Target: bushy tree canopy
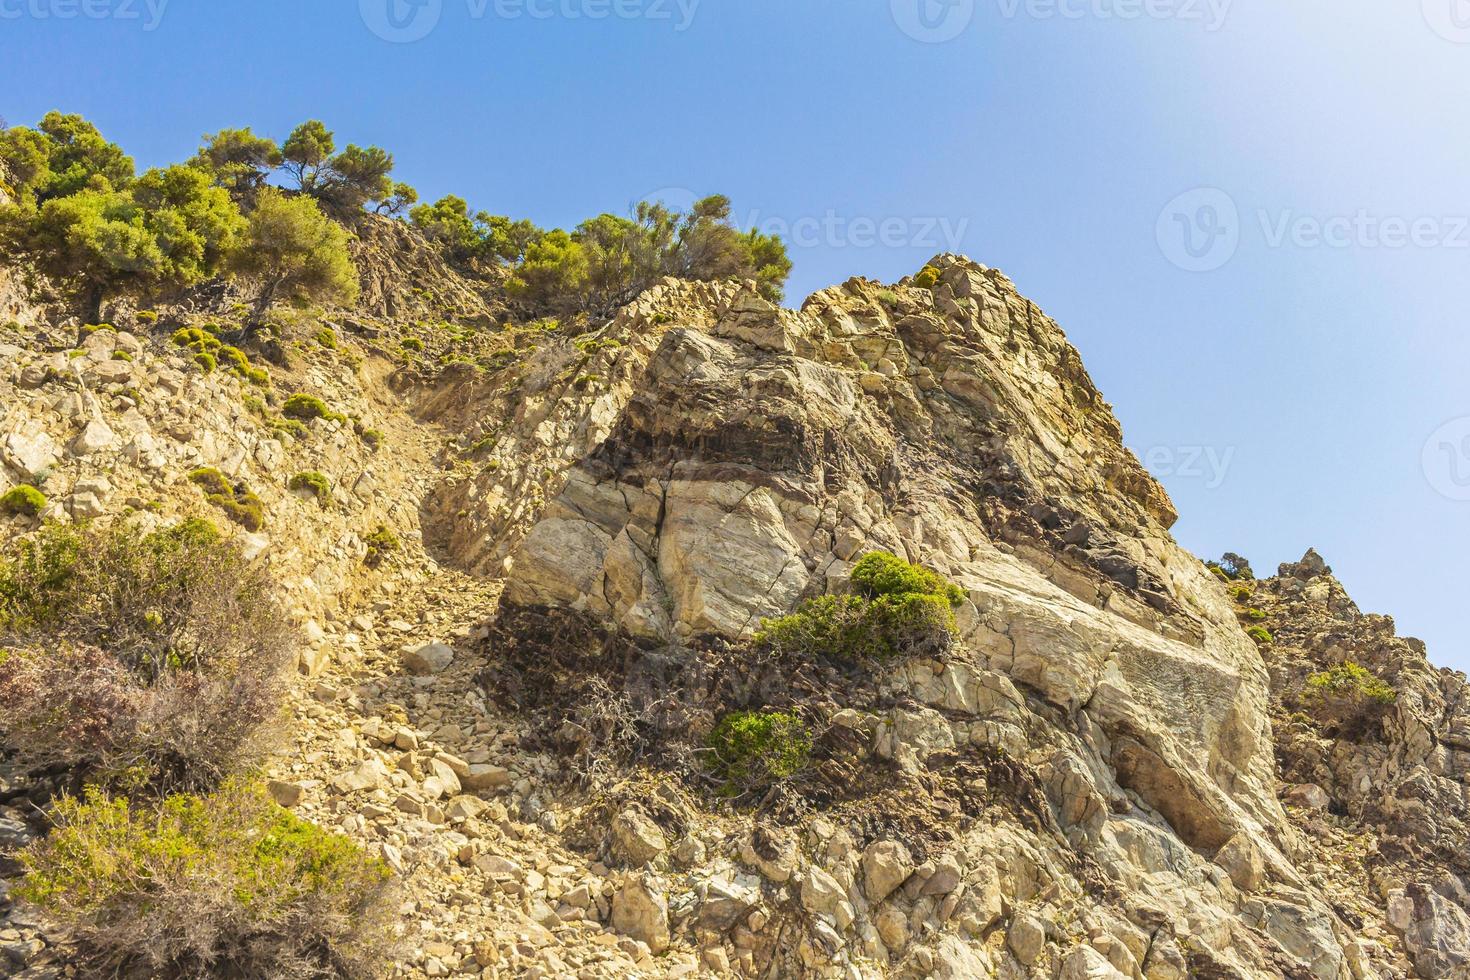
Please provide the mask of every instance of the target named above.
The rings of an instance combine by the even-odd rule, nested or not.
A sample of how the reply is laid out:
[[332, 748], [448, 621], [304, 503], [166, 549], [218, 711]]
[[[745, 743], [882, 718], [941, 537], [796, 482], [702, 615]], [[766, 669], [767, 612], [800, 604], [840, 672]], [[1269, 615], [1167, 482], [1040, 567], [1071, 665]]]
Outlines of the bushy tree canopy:
[[[508, 264], [510, 292], [538, 316], [583, 311], [605, 316], [665, 276], [699, 280], [751, 278], [771, 301], [779, 301], [792, 266], [781, 239], [735, 226], [728, 197], [705, 197], [684, 213], [657, 202], [640, 204], [627, 216], [600, 214], [570, 230], [544, 230], [532, 222], [474, 210], [465, 199], [451, 194], [421, 205], [413, 186], [392, 180], [393, 156], [381, 147], [350, 144], [338, 152], [335, 135], [320, 119], [303, 122], [280, 144], [245, 127], [207, 133], [192, 160], [135, 177], [133, 161], [81, 116], [50, 112], [36, 128], [0, 129], [0, 183], [12, 201], [0, 210], [0, 244], [85, 300], [87, 318], [98, 321], [107, 296], [189, 284], [222, 272], [236, 271], [260, 279], [257, 318], [279, 297], [348, 302], [356, 293], [356, 277], [346, 246], [348, 234], [330, 218], [346, 221], [366, 208], [387, 216], [405, 216], [458, 262]], [[283, 170], [300, 194], [293, 197], [270, 185], [271, 174]]]
[[665, 275], [696, 280], [747, 278], [756, 280], [763, 295], [779, 303], [791, 265], [782, 241], [754, 230], [743, 234], [732, 224], [729, 198], [718, 195], [697, 201], [687, 213], [675, 211], [658, 202], [638, 204], [630, 218], [604, 214], [582, 223], [572, 234], [547, 233], [527, 247], [510, 286], [526, 303], [549, 313], [581, 308], [604, 314], [630, 301]]
[[64, 196], [49, 197], [38, 206], [28, 201], [7, 210], [3, 222], [4, 240], [11, 251], [78, 294], [92, 323], [101, 320], [101, 305], [110, 294], [137, 294], [159, 287], [189, 286], [219, 271], [244, 230], [244, 220], [226, 191], [212, 185], [209, 174], [186, 164], [147, 172], [126, 190], [115, 190], [106, 179]]
[[134, 176], [134, 162], [117, 145], [106, 140], [92, 123], [79, 116], [52, 111], [47, 114], [36, 129], [18, 127], [0, 132], [0, 161], [14, 189], [24, 199], [38, 204], [88, 188], [124, 189]]
[[239, 194], [251, 194], [262, 185], [270, 172], [281, 166], [284, 160], [280, 147], [270, 138], [256, 135], [248, 127], [241, 129], [225, 129], [215, 134], [207, 134], [195, 160], [196, 165], [213, 173], [217, 183]]
[[314, 200], [305, 196], [291, 196], [273, 187], [263, 188], [249, 217], [244, 244], [235, 255], [234, 271], [257, 279], [261, 285], [256, 304], [257, 323], [276, 298], [348, 304], [356, 300], [358, 289], [357, 274], [349, 253], [347, 231], [323, 214]]

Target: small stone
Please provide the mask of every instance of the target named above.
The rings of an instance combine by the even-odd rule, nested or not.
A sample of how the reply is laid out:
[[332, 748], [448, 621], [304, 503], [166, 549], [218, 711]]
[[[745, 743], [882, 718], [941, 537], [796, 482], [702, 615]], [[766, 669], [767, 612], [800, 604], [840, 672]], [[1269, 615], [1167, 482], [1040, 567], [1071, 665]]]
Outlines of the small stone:
[[870, 902], [874, 904], [882, 902], [912, 874], [914, 866], [911, 855], [905, 846], [895, 841], [876, 841], [863, 852], [861, 860], [864, 877], [864, 890]]
[[418, 676], [437, 674], [448, 668], [454, 659], [454, 650], [447, 645], [438, 642], [428, 644], [406, 654], [403, 659], [404, 666], [411, 673]]
[[668, 906], [665, 898], [647, 877], [635, 875], [628, 878], [621, 889], [614, 896], [612, 906], [612, 925], [615, 930], [634, 940], [645, 943], [655, 956], [668, 948], [670, 940]]
[[500, 788], [510, 783], [512, 774], [506, 769], [499, 766], [488, 764], [471, 764], [468, 768], [468, 774], [461, 777], [461, 782], [464, 789], [472, 791], [480, 791]]
[[627, 864], [640, 866], [656, 860], [667, 850], [667, 841], [661, 829], [643, 813], [635, 809], [628, 809], [615, 816], [612, 822], [613, 849], [616, 855]]
[[1029, 966], [1038, 960], [1046, 944], [1046, 933], [1044, 923], [1034, 915], [1023, 913], [1016, 916], [1007, 932], [1006, 941], [1012, 952], [1023, 965]]
[[1290, 785], [1281, 798], [1288, 804], [1308, 809], [1319, 810], [1326, 810], [1331, 802], [1330, 797], [1322, 787], [1314, 783]]
[[117, 438], [112, 429], [101, 419], [93, 419], [86, 424], [82, 431], [71, 443], [70, 450], [74, 455], [85, 456], [111, 448], [116, 444]]
[[1254, 891], [1260, 887], [1265, 877], [1264, 858], [1258, 845], [1244, 832], [1234, 835], [1217, 853], [1213, 862], [1224, 869], [1238, 889], [1247, 892]]
[[304, 788], [299, 784], [270, 779], [267, 783], [267, 790], [275, 802], [279, 805], [286, 808], [293, 808], [299, 804], [304, 794]]

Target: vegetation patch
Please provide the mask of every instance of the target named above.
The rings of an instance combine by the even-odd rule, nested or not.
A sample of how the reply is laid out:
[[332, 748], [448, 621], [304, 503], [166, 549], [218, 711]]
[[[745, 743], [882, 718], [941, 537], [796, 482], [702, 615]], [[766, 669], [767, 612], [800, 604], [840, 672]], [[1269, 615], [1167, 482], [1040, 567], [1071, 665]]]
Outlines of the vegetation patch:
[[1367, 668], [1351, 660], [1345, 661], [1328, 669], [1310, 674], [1305, 681], [1302, 692], [1303, 705], [1314, 720], [1332, 734], [1353, 739], [1375, 728], [1398, 699], [1398, 691]]
[[1267, 646], [1274, 643], [1274, 637], [1268, 629], [1259, 625], [1247, 627], [1246, 634], [1260, 646]]
[[81, 779], [134, 788], [143, 786], [165, 790], [211, 788], [225, 777], [258, 762], [269, 739], [269, 723], [277, 719], [282, 673], [293, 656], [295, 639], [263, 569], [248, 562], [209, 522], [197, 519], [143, 535], [125, 522], [106, 528], [51, 525], [11, 546], [0, 558], [0, 648], [9, 651], [0, 666], [0, 728], [18, 759], [31, 770], [66, 771]]
[[932, 290], [937, 284], [940, 277], [940, 273], [939, 269], [931, 265], [927, 265], [915, 276], [914, 285], [919, 288]]
[[306, 471], [295, 475], [290, 480], [288, 485], [290, 490], [307, 490], [313, 495], [321, 506], [325, 507], [331, 502], [331, 490], [328, 478], [323, 474], [317, 471]]
[[90, 975], [170, 977], [317, 977], [368, 978], [384, 976], [393, 950], [390, 869], [346, 838], [323, 830], [276, 806], [258, 786], [231, 781], [210, 795], [171, 795], [155, 807], [92, 791], [84, 799], [64, 798], [52, 810], [55, 832], [20, 855], [27, 876], [16, 892], [67, 929]]
[[809, 729], [796, 714], [767, 711], [739, 711], [727, 715], [714, 727], [707, 740], [710, 768], [723, 783], [723, 792], [732, 797], [767, 789], [776, 782], [792, 777], [805, 768], [810, 761], [812, 741]]
[[258, 530], [264, 525], [264, 511], [263, 504], [259, 497], [243, 483], [233, 484], [216, 468], [199, 468], [189, 473], [189, 479], [204, 491], [207, 501], [224, 511], [234, 521], [252, 532]]
[[1305, 683], [1308, 695], [1322, 698], [1337, 697], [1374, 701], [1383, 704], [1394, 704], [1397, 700], [1397, 691], [1364, 667], [1350, 660], [1327, 670], [1311, 674]]
[[394, 532], [385, 525], [380, 525], [364, 539], [367, 550], [365, 561], [371, 567], [377, 567], [390, 554], [398, 550], [400, 543]]
[[850, 594], [822, 596], [805, 601], [793, 615], [764, 620], [755, 638], [756, 644], [779, 653], [798, 652], [837, 661], [884, 660], [913, 655], [937, 655], [948, 651], [954, 642], [956, 627], [954, 609], [965, 600], [963, 591], [933, 571], [916, 566], [886, 552], [874, 552], [863, 557], [852, 569]]
[[47, 504], [47, 498], [39, 489], [28, 484], [22, 484], [11, 489], [0, 496], [0, 512], [10, 515], [38, 516]]
[[349, 421], [346, 416], [331, 410], [320, 398], [304, 393], [296, 393], [287, 399], [282, 409], [283, 414], [288, 418], [304, 421], [319, 419], [345, 424]]
[[1235, 582], [1239, 581], [1250, 582], [1255, 581], [1255, 575], [1248, 560], [1238, 554], [1227, 553], [1218, 561], [1206, 561], [1205, 565], [1216, 577], [1226, 582]]
[[269, 384], [269, 374], [265, 369], [254, 366], [247, 355], [235, 346], [224, 346], [218, 349], [216, 356], [227, 372], [258, 386], [264, 387]]

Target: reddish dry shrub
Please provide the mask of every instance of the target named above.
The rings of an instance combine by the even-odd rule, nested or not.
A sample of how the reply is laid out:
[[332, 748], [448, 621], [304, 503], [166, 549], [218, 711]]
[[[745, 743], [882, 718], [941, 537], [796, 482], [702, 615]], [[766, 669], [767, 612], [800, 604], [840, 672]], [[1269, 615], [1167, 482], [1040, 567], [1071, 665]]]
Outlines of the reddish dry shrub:
[[263, 570], [249, 562], [207, 522], [193, 521], [142, 536], [125, 524], [106, 529], [49, 527], [13, 549], [0, 563], [0, 731], [18, 759], [35, 770], [68, 770], [79, 778], [168, 793], [207, 789], [259, 759], [280, 709], [284, 672], [293, 654], [293, 636]]

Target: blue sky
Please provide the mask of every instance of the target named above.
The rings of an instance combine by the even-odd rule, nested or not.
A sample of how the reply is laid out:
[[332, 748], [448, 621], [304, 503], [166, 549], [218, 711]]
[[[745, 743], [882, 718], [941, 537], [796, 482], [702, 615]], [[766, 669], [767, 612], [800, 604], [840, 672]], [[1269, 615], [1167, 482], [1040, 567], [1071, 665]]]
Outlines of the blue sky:
[[856, 274], [893, 281], [950, 245], [1005, 272], [1066, 329], [1124, 424], [1127, 441], [1167, 485], [1183, 515], [1175, 534], [1201, 556], [1239, 550], [1264, 571], [1317, 546], [1365, 609], [1390, 613], [1445, 666], [1470, 667], [1462, 556], [1470, 527], [1470, 274], [1470, 136], [1462, 106], [1470, 84], [1470, 4], [1457, 0], [1262, 3], [1258, 0], [413, 0], [0, 0], [0, 115], [29, 124], [51, 107], [85, 113], [147, 166], [189, 156], [203, 132], [244, 124], [282, 137], [300, 119], [322, 117], [344, 141], [383, 144], [426, 198], [454, 191], [489, 210], [564, 225], [668, 189], [731, 194], [738, 216], [798, 235], [790, 299]]

